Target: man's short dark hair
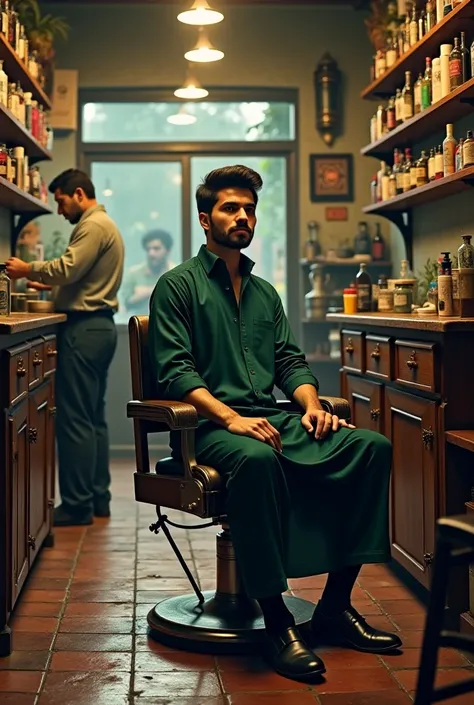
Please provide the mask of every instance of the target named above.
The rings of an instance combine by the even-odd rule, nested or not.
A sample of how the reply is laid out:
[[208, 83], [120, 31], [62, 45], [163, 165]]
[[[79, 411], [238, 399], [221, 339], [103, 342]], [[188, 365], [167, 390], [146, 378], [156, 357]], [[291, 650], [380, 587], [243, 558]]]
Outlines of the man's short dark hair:
[[263, 182], [261, 176], [255, 171], [243, 165], [233, 165], [216, 169], [207, 174], [202, 182], [197, 189], [196, 193], [196, 197], [198, 212], [202, 212], [210, 215], [214, 206], [218, 200], [218, 191], [229, 188], [238, 188], [250, 190], [256, 206], [258, 202], [258, 191], [262, 188]]
[[142, 245], [143, 249], [146, 249], [149, 243], [155, 240], [159, 240], [162, 244], [165, 249], [169, 252], [173, 246], [173, 237], [166, 231], [157, 229], [148, 232], [143, 236], [142, 241]]
[[66, 170], [53, 179], [49, 186], [49, 191], [53, 194], [59, 189], [64, 195], [73, 196], [77, 189], [81, 188], [84, 192], [87, 198], [92, 199], [96, 198], [95, 188], [91, 180], [87, 174], [80, 170], [71, 168], [71, 169]]

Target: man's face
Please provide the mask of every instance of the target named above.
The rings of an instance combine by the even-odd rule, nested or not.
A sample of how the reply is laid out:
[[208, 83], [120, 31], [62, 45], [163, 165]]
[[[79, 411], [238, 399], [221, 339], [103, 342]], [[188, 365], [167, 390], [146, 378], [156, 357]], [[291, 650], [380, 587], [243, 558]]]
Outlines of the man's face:
[[255, 203], [250, 189], [230, 188], [218, 191], [218, 200], [214, 207], [210, 216], [204, 213], [200, 213], [200, 223], [212, 241], [227, 248], [240, 250], [248, 247], [252, 241], [257, 220]]
[[160, 270], [163, 266], [167, 258], [168, 254], [168, 250], [164, 246], [160, 239], [155, 239], [150, 241], [146, 244], [147, 262], [150, 269], [155, 270]]
[[84, 202], [84, 194], [82, 189], [77, 189], [73, 195], [69, 196], [65, 194], [58, 188], [55, 192], [54, 197], [58, 207], [57, 209], [58, 215], [61, 215], [72, 224], [77, 224], [79, 221], [85, 209]]

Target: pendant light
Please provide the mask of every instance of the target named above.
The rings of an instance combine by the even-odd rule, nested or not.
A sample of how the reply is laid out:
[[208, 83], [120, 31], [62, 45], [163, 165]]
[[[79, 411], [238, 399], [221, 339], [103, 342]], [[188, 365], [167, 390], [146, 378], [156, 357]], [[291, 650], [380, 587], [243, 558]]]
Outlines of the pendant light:
[[210, 42], [204, 29], [200, 26], [199, 33], [199, 37], [195, 48], [185, 53], [185, 57], [189, 62], [204, 63], [213, 62], [221, 60], [224, 56], [224, 52], [221, 51], [214, 48]]
[[186, 126], [194, 124], [197, 120], [196, 116], [190, 114], [183, 105], [176, 114], [171, 115], [167, 117], [167, 122], [173, 125]]
[[195, 0], [190, 10], [182, 12], [176, 18], [181, 22], [189, 25], [202, 26], [216, 24], [222, 21], [225, 18], [223, 14], [211, 8], [206, 0]]
[[173, 92], [176, 97], [188, 100], [196, 100], [204, 98], [209, 95], [209, 91], [202, 87], [196, 77], [189, 67], [186, 78], [183, 86]]

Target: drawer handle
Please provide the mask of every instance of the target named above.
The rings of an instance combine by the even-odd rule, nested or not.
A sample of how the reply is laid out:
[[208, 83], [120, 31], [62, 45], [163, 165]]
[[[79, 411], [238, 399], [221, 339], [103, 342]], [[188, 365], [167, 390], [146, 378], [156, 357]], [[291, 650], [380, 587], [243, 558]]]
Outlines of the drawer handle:
[[428, 429], [422, 428], [422, 438], [423, 444], [425, 449], [430, 450], [433, 448], [434, 437], [434, 433], [431, 426]]
[[52, 346], [48, 346], [47, 349], [47, 356], [49, 357], [53, 357], [57, 356], [57, 350], [55, 350]]
[[36, 537], [30, 534], [28, 537], [28, 545], [32, 550], [36, 550]]
[[413, 351], [410, 356], [408, 360], [406, 362], [407, 367], [411, 370], [413, 370], [417, 368], [418, 367], [418, 363], [416, 359], [416, 353], [417, 352]]
[[430, 566], [433, 562], [434, 558], [434, 554], [432, 553], [424, 553], [423, 559], [424, 561], [425, 566]]
[[33, 444], [37, 442], [38, 434], [38, 430], [35, 428], [31, 427], [29, 430], [29, 441], [32, 445]]
[[371, 409], [370, 411], [370, 415], [372, 419], [372, 420], [377, 421], [380, 416], [381, 412], [380, 409]]
[[36, 366], [41, 365], [43, 361], [40, 357], [38, 352], [36, 351], [34, 354], [33, 365]]
[[371, 353], [371, 359], [372, 357], [375, 361], [376, 360], [380, 359], [381, 355], [380, 349], [380, 345], [377, 343], [374, 349]]
[[346, 353], [350, 355], [351, 355], [354, 353], [355, 349], [353, 345], [353, 342], [351, 338], [349, 338], [348, 341], [347, 345], [345, 348]]
[[19, 357], [17, 363], [17, 376], [20, 377], [24, 377], [27, 373], [26, 369], [24, 365], [24, 361], [22, 357]]

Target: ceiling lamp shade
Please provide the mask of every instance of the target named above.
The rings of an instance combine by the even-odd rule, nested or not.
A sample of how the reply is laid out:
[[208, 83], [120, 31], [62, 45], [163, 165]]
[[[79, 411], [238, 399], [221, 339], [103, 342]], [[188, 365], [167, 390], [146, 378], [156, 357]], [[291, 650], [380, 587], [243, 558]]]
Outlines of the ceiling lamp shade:
[[179, 98], [189, 100], [196, 100], [204, 98], [209, 95], [209, 91], [202, 87], [196, 77], [189, 71], [183, 86], [174, 91], [174, 95]]
[[167, 122], [173, 125], [183, 126], [187, 126], [195, 123], [197, 120], [196, 116], [192, 115], [186, 111], [184, 106], [175, 114], [171, 115], [167, 118]]
[[223, 14], [211, 8], [206, 0], [195, 0], [190, 10], [182, 12], [176, 18], [181, 22], [189, 25], [200, 26], [212, 25], [221, 22], [224, 18]]
[[212, 46], [203, 28], [200, 28], [198, 41], [195, 48], [185, 53], [185, 57], [188, 61], [196, 63], [207, 63], [221, 60], [224, 56], [224, 52], [216, 49]]

